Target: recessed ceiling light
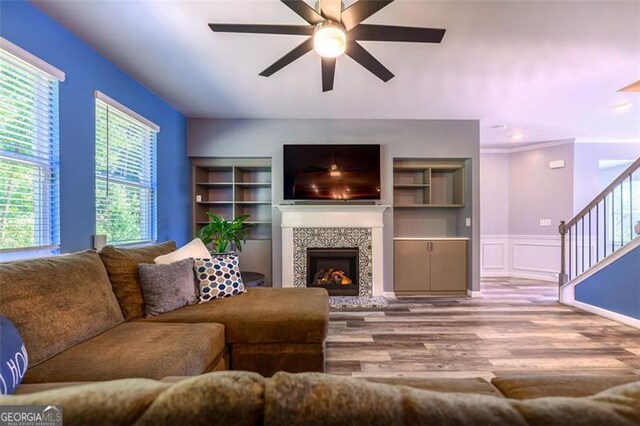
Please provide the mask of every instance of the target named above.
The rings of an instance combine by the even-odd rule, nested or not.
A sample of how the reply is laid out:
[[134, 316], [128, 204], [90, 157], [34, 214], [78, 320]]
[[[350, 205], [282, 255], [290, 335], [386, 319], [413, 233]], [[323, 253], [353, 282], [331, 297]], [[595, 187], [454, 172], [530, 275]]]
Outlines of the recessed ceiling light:
[[520, 140], [522, 139], [524, 135], [520, 132], [516, 132], [511, 135], [511, 139], [516, 140]]
[[492, 128], [498, 130], [503, 131], [507, 129], [508, 127], [508, 125], [506, 124], [495, 124], [497, 125], [493, 125]]
[[630, 109], [632, 105], [632, 104], [628, 102], [624, 102], [618, 104], [613, 107], [614, 111], [619, 112], [624, 112]]

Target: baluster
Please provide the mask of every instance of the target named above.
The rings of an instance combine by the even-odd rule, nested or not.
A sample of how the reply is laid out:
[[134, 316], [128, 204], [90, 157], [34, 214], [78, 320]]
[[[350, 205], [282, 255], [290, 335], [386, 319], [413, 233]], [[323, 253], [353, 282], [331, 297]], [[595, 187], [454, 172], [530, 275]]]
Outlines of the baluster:
[[585, 240], [584, 235], [584, 215], [581, 219], [581, 273], [583, 273], [585, 269], [584, 267], [585, 265], [584, 245]]
[[591, 250], [592, 244], [591, 236], [592, 232], [591, 211], [592, 210], [589, 210], [588, 215], [588, 239], [589, 245], [588, 243], [589, 257], [588, 255], [589, 263], [589, 269], [592, 265], [592, 248]]
[[621, 183], [618, 188], [619, 188], [620, 204], [620, 209], [619, 213], [620, 219], [620, 229], [621, 233], [620, 238], [620, 246], [619, 248], [623, 246], [624, 244], [624, 216], [623, 193], [622, 189], [623, 185], [623, 183]]
[[572, 270], [572, 228], [569, 228], [568, 234], [569, 236], [568, 245], [569, 251], [568, 258], [569, 268], [569, 272], [568, 277], [569, 275], [569, 281], [573, 279]]
[[611, 252], [612, 254], [615, 250], [615, 198], [615, 188], [611, 193], [611, 240], [612, 238], [611, 245]]
[[603, 229], [604, 233], [603, 238], [603, 258], [607, 258], [607, 230], [608, 226], [607, 217], [607, 196], [605, 196], [603, 200], [603, 208], [604, 212]]
[[598, 240], [600, 237], [600, 233], [598, 232], [600, 217], [600, 203], [596, 204], [596, 263], [600, 262], [600, 245], [598, 244]]
[[574, 226], [575, 228], [575, 255], [574, 253], [575, 259], [575, 273], [576, 277], [579, 273], [578, 272], [578, 223], [576, 222]]
[[630, 174], [629, 179], [629, 218], [630, 222], [629, 231], [629, 241], [633, 240], [633, 232], [634, 228], [633, 215], [633, 200], [632, 193], [633, 189], [632, 180], [633, 174]]

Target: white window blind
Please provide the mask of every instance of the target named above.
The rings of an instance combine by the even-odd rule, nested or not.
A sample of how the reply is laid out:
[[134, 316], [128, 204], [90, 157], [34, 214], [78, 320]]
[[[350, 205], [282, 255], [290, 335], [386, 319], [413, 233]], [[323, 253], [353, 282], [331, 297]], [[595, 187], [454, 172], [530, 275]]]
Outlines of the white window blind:
[[156, 240], [156, 145], [157, 127], [153, 128], [145, 121], [138, 119], [124, 107], [118, 108], [115, 101], [97, 92], [96, 97], [96, 234], [106, 234], [108, 244], [131, 244], [148, 242]]
[[[59, 244], [59, 178], [58, 155], [58, 79], [16, 55], [21, 49], [1, 38], [0, 51], [0, 252], [19, 251], [30, 249], [57, 248]], [[12, 54], [6, 48], [9, 44], [14, 49]]]

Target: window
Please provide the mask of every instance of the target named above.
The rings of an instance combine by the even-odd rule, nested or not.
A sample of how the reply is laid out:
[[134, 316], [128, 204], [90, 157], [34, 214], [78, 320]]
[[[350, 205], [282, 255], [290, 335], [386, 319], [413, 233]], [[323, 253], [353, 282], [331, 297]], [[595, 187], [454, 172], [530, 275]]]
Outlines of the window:
[[58, 70], [4, 39], [0, 37], [0, 252], [25, 252], [29, 250], [46, 249], [52, 252], [59, 247], [59, 219], [58, 114], [58, 82], [64, 80], [64, 74]]
[[100, 92], [96, 93], [96, 234], [106, 234], [108, 244], [131, 244], [149, 242], [156, 240], [156, 135], [159, 130], [157, 126]]

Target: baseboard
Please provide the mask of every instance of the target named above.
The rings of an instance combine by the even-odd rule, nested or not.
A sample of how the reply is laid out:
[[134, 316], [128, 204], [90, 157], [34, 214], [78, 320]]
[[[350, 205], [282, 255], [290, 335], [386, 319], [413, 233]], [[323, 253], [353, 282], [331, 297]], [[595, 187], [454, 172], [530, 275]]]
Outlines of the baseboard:
[[395, 292], [383, 292], [382, 296], [386, 298], [387, 299], [396, 299], [396, 297]]
[[509, 277], [535, 280], [549, 282], [557, 282], [557, 277], [552, 277], [543, 275], [523, 273], [515, 272], [510, 272]]
[[472, 298], [482, 297], [481, 291], [477, 291], [467, 290], [467, 296], [468, 296]]
[[574, 300], [570, 305], [578, 309], [595, 314], [614, 321], [640, 329], [640, 319], [630, 317], [611, 311], [598, 307]]

